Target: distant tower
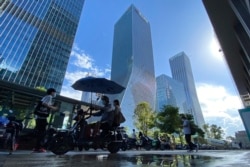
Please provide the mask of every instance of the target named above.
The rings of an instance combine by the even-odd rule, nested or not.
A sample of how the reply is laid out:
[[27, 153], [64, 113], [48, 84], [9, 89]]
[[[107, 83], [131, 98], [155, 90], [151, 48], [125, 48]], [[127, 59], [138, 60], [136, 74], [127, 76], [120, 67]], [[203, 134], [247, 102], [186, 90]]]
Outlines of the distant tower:
[[201, 128], [205, 123], [203, 115], [201, 109], [198, 99], [195, 86], [193, 75], [190, 62], [188, 56], [183, 52], [180, 53], [174, 56], [169, 59], [172, 75], [172, 76], [174, 79], [183, 83], [185, 91], [187, 103], [187, 107], [188, 113], [192, 114], [194, 118], [195, 123]]
[[121, 101], [121, 107], [124, 114], [126, 118], [124, 125], [132, 129], [134, 128], [133, 123], [133, 117], [134, 111], [138, 103], [144, 101], [149, 103], [153, 110], [155, 109], [155, 100], [156, 88], [154, 66], [152, 43], [151, 37], [150, 24], [132, 4], [128, 9], [118, 21], [115, 25], [114, 31], [113, 50], [112, 61], [111, 76], [111, 80], [115, 81], [123, 86], [127, 89], [115, 97]]
[[21, 85], [33, 88], [42, 86], [46, 88], [53, 87], [60, 93], [62, 86], [74, 39], [84, 2], [84, 0], [76, 0], [72, 1], [66, 0], [1, 0], [0, 3], [0, 79]]
[[186, 113], [187, 111], [186, 101], [186, 97], [184, 89], [184, 85], [180, 82], [164, 74], [162, 74], [156, 78], [156, 91], [156, 111], [161, 111], [164, 105], [169, 105], [180, 108], [179, 109], [179, 113]]

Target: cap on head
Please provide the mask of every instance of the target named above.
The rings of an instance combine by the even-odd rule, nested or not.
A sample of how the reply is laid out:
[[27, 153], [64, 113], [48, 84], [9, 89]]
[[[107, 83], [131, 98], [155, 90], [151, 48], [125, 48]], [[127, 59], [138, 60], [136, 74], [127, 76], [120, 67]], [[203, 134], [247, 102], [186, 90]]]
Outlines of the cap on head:
[[57, 91], [53, 88], [49, 88], [48, 90], [47, 88], [47, 94], [49, 95], [54, 92], [55, 92]]

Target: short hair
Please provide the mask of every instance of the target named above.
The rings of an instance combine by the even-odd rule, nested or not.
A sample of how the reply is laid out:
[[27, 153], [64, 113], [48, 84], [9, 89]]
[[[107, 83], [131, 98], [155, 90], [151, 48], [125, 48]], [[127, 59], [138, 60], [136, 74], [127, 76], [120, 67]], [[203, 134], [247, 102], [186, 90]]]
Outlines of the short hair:
[[182, 119], [186, 119], [186, 116], [184, 115], [181, 116]]
[[77, 111], [77, 115], [83, 115], [84, 113], [83, 109], [81, 109]]
[[120, 103], [118, 99], [116, 99], [113, 101], [116, 105], [120, 105]]
[[108, 105], [109, 101], [109, 98], [108, 97], [104, 95], [104, 96], [101, 97], [102, 101], [103, 99]]
[[48, 90], [47, 88], [47, 94], [49, 95], [54, 92], [55, 92], [57, 91], [53, 88], [49, 88]]

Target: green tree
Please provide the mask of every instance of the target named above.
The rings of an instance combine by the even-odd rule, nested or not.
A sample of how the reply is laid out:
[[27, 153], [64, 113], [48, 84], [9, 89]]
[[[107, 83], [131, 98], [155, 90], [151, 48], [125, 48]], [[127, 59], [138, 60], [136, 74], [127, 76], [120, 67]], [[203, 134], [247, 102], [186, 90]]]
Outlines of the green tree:
[[210, 127], [210, 129], [211, 137], [217, 139], [222, 139], [222, 134], [223, 136], [224, 132], [222, 128], [217, 126], [217, 125], [212, 124]]
[[210, 129], [210, 125], [208, 123], [203, 125], [203, 129], [205, 133], [208, 138], [211, 138]]
[[37, 86], [35, 89], [39, 90], [43, 92], [46, 92], [46, 88], [42, 86]]
[[143, 134], [148, 135], [148, 130], [153, 128], [155, 125], [154, 126], [155, 118], [155, 113], [150, 106], [149, 103], [145, 102], [142, 102], [137, 105], [135, 111], [134, 109], [134, 114], [133, 116], [134, 120], [134, 124], [138, 130], [142, 132]]
[[180, 132], [181, 122], [181, 120], [179, 116], [179, 109], [170, 105], [165, 105], [162, 110], [162, 111], [157, 114], [156, 125], [161, 131], [162, 132], [168, 133], [171, 134], [175, 132], [178, 133]]
[[[165, 135], [167, 134], [171, 134], [175, 133], [179, 134], [180, 139], [181, 139], [180, 130], [181, 132], [180, 126], [181, 128], [181, 120], [179, 116], [179, 109], [176, 107], [169, 105], [164, 105], [162, 111], [157, 114], [156, 120], [156, 124], [157, 128], [159, 128], [161, 132], [165, 133]], [[171, 135], [173, 138], [174, 145], [175, 143], [175, 139], [174, 135]], [[182, 139], [181, 142], [182, 144]]]

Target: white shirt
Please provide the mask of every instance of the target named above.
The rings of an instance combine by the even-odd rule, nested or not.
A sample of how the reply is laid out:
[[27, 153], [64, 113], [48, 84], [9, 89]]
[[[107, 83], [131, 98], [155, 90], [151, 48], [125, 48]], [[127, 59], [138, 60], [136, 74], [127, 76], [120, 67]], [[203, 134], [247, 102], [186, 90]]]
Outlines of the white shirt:
[[43, 97], [41, 101], [46, 104], [48, 105], [52, 105], [52, 95], [47, 95]]
[[186, 134], [191, 134], [190, 123], [186, 118], [183, 122], [183, 133]]

